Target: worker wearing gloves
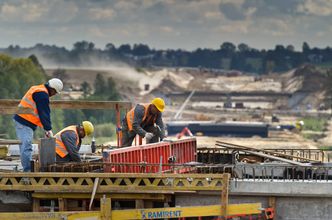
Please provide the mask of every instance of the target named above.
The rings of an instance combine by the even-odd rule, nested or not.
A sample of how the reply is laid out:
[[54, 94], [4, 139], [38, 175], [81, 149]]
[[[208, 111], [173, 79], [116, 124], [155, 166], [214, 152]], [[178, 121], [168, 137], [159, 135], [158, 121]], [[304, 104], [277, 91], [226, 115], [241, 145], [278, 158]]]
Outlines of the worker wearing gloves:
[[15, 124], [16, 134], [18, 138], [21, 142], [20, 147], [20, 157], [22, 166], [24, 172], [30, 172], [31, 170], [30, 160], [32, 159], [32, 146], [33, 134], [37, 127], [38, 126], [45, 130], [45, 136], [49, 137], [53, 136], [50, 115], [49, 98], [61, 92], [63, 88], [63, 84], [61, 80], [54, 77], [44, 84], [33, 86], [29, 89], [23, 97], [18, 106], [21, 107], [32, 109], [32, 113], [26, 114], [18, 114], [14, 115], [13, 119]]
[[81, 146], [82, 139], [83, 137], [91, 135], [94, 131], [94, 127], [92, 123], [88, 121], [84, 121], [83, 120], [82, 125], [74, 125], [66, 127], [55, 135], [56, 141], [56, 161], [59, 162], [69, 162], [73, 161], [76, 162], [80, 162], [81, 160], [79, 153], [80, 146]]
[[162, 119], [162, 113], [165, 107], [165, 103], [163, 99], [159, 98], [154, 98], [151, 103], [145, 104], [138, 104], [127, 113], [122, 122], [122, 147], [131, 146], [136, 134], [146, 139], [146, 143], [153, 143], [158, 142], [158, 138], [163, 139], [165, 135], [164, 125]]

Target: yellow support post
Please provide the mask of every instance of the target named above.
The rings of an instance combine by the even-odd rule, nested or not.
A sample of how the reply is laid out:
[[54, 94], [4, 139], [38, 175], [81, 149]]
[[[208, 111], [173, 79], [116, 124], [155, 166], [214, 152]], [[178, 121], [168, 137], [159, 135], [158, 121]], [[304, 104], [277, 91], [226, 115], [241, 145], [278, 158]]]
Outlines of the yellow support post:
[[112, 218], [111, 201], [111, 200], [112, 199], [108, 198], [105, 197], [101, 199], [100, 204], [100, 214], [101, 220], [111, 220]]
[[228, 198], [229, 184], [230, 174], [223, 174], [222, 186], [221, 199], [221, 204], [222, 218], [226, 220], [227, 218], [228, 212], [227, 214], [228, 204]]

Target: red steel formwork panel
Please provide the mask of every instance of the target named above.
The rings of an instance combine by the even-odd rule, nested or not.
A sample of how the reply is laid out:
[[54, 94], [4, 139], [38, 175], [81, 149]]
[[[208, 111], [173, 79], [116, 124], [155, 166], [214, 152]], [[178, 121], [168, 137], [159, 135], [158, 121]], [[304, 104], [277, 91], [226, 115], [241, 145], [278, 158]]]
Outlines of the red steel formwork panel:
[[[139, 146], [131, 146], [133, 147], [128, 147], [116, 149], [111, 150], [103, 152], [103, 161], [106, 163], [140, 163], [141, 161], [141, 147]], [[105, 165], [104, 168], [104, 172], [114, 172], [133, 173], [139, 173], [140, 171], [139, 166], [111, 166]]]
[[[158, 164], [159, 163], [163, 164], [167, 163], [168, 159], [171, 155], [171, 147], [169, 142], [160, 142], [158, 143], [148, 144], [141, 147], [142, 151], [142, 161], [148, 163]], [[155, 173], [160, 171], [160, 167], [154, 166], [152, 167], [147, 167], [147, 168], [146, 172], [150, 172]], [[169, 170], [169, 166], [161, 166], [161, 171], [164, 171]]]
[[196, 149], [197, 147], [195, 138], [190, 138], [174, 141], [165, 141], [157, 143], [128, 147], [110, 150], [103, 152], [103, 159], [105, 163], [128, 163], [141, 164], [136, 166], [112, 166], [104, 165], [104, 172], [112, 172], [135, 173], [144, 172], [148, 173], [152, 173], [169, 171], [172, 168], [169, 166], [147, 166], [143, 167], [144, 163], [151, 164], [165, 164], [169, 163], [169, 158], [175, 158], [174, 164], [182, 164], [194, 161], [196, 161]]
[[[196, 138], [188, 138], [186, 139], [179, 140], [177, 141], [171, 142], [171, 153], [175, 160], [175, 163], [180, 164], [184, 164], [190, 162], [197, 161], [197, 145]], [[192, 168], [183, 168], [183, 169], [176, 171], [179, 173], [189, 172]]]
[[196, 138], [189, 138], [180, 140], [172, 142], [171, 143], [171, 153], [175, 158], [175, 162], [181, 164], [187, 163], [189, 162], [196, 161], [196, 157], [197, 145]]

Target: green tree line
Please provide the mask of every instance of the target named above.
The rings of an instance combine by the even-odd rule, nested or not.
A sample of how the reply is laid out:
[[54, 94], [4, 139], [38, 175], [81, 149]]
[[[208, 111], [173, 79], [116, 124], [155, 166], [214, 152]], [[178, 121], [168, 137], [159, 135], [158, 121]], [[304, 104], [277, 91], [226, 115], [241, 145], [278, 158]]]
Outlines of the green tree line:
[[263, 49], [259, 50], [251, 47], [243, 43], [236, 45], [230, 42], [223, 42], [218, 49], [199, 48], [190, 51], [179, 49], [168, 49], [164, 50], [152, 49], [147, 45], [143, 44], [133, 44], [135, 45], [124, 44], [117, 47], [111, 43], [106, 44], [104, 48], [96, 48], [94, 42], [80, 41], [73, 44], [73, 48], [69, 49], [62, 47], [39, 44], [29, 48], [23, 48], [11, 45], [6, 48], [0, 48], [0, 52], [4, 53], [17, 57], [23, 56], [25, 57], [38, 51], [39, 55], [58, 66], [69, 65], [80, 65], [91, 66], [96, 65], [96, 60], [104, 64], [116, 61], [126, 62], [137, 67], [167, 66], [172, 67], [196, 67], [217, 69], [234, 70], [263, 74], [271, 72], [282, 72], [309, 63], [324, 66], [332, 66], [332, 48], [328, 47], [324, 48], [310, 47], [308, 43], [304, 42], [300, 51], [296, 51], [293, 45], [276, 45], [274, 49]]
[[[31, 86], [45, 83], [48, 79], [42, 67], [38, 61], [37, 57], [33, 55], [28, 58], [14, 58], [0, 53], [0, 99], [21, 99], [25, 93]], [[81, 123], [84, 120], [89, 120], [91, 121], [105, 130], [98, 132], [104, 135], [108, 134], [109, 137], [114, 136], [115, 132], [114, 127], [110, 123], [114, 123], [115, 115], [112, 110], [70, 110], [52, 109], [51, 114], [52, 124], [54, 132], [56, 132], [69, 125]], [[92, 94], [89, 82], [84, 82], [82, 85], [86, 94], [81, 98], [84, 100], [111, 100], [113, 101], [121, 99], [115, 88], [115, 84], [112, 78], [105, 79], [101, 74], [98, 74], [94, 82], [93, 82], [96, 89]], [[16, 138], [15, 131], [12, 119], [13, 115], [0, 115], [0, 138]], [[43, 135], [42, 130], [39, 128], [35, 135], [40, 138]], [[114, 129], [111, 132], [110, 128]], [[62, 75], [57, 75], [61, 77]]]

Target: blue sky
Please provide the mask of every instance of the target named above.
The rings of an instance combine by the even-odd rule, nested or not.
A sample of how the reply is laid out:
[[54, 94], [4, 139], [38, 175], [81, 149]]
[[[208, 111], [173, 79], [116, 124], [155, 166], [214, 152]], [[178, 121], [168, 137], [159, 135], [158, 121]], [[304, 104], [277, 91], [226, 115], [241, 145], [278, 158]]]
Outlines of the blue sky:
[[295, 46], [296, 50], [301, 50], [302, 42], [307, 41], [311, 47], [321, 47], [332, 46], [331, 38], [332, 34], [332, 0], [13, 0], [0, 0], [0, 47], [6, 47], [12, 44], [26, 47], [41, 43], [53, 45], [64, 46], [71, 49], [74, 42], [82, 40], [92, 41], [100, 48], [104, 48], [105, 44], [110, 42], [118, 46], [122, 44], [144, 43], [155, 49], [178, 48], [192, 50], [198, 48], [219, 48], [222, 42], [229, 41], [235, 44], [244, 43], [259, 49], [266, 48], [273, 48], [277, 44], [287, 45], [291, 44]]

